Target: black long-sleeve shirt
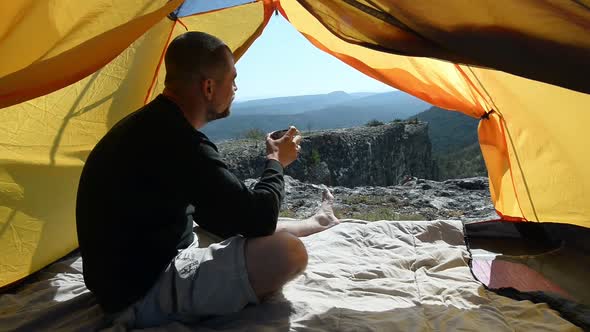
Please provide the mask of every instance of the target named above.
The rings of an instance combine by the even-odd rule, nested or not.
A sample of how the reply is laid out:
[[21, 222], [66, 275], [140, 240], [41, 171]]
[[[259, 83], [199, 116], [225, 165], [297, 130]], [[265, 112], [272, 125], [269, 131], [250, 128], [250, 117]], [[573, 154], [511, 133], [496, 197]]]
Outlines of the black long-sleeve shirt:
[[83, 259], [85, 283], [108, 313], [124, 309], [146, 293], [180, 249], [185, 248], [193, 241], [192, 224], [193, 218], [202, 227], [222, 237], [238, 234], [248, 237], [269, 235], [274, 232], [284, 192], [283, 167], [276, 160], [268, 160], [260, 180], [252, 190], [248, 188], [230, 172], [220, 157], [216, 146], [202, 133], [194, 129], [184, 117], [178, 106], [161, 94], [154, 101], [120, 121], [103, 137], [90, 154], [82, 172], [78, 190], [76, 215], [78, 238]]

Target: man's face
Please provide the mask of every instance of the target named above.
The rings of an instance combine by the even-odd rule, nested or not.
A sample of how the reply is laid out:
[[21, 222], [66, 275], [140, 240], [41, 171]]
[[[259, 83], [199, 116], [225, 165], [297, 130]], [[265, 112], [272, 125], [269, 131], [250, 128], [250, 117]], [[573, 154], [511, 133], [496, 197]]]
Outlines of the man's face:
[[207, 119], [209, 122], [229, 116], [231, 104], [235, 96], [235, 91], [237, 91], [237, 87], [235, 81], [237, 74], [232, 54], [228, 51], [225, 52], [226, 64], [220, 80], [216, 81], [213, 98], [207, 110]]

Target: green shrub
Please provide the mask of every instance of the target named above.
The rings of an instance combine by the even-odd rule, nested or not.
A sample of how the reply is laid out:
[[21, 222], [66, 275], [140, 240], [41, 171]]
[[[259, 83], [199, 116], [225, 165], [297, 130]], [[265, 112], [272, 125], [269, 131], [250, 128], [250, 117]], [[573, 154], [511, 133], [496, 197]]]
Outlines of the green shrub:
[[378, 120], [374, 119], [366, 123], [366, 126], [371, 127], [381, 126], [385, 124], [384, 123]]
[[321, 160], [319, 151], [316, 149], [312, 149], [310, 159], [311, 165], [313, 165], [314, 166], [319, 164]]

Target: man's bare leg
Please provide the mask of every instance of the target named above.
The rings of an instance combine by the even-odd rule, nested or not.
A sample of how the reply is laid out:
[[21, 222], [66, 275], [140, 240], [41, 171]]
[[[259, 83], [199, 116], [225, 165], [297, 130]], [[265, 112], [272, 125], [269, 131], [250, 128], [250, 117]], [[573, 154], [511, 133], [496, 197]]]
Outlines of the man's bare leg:
[[275, 232], [287, 232], [299, 237], [303, 237], [315, 233], [328, 229], [340, 223], [340, 221], [335, 216], [333, 210], [334, 197], [328, 189], [324, 188], [322, 195], [322, 203], [319, 210], [312, 217], [302, 220], [298, 220], [280, 221], [277, 225]]
[[269, 236], [247, 239], [245, 248], [246, 266], [250, 283], [259, 301], [282, 288], [284, 284], [291, 280], [304, 271], [307, 265], [308, 258], [306, 249], [302, 242], [295, 236], [286, 232], [279, 232]]
[[335, 217], [332, 209], [334, 198], [327, 188], [323, 192], [321, 207], [314, 216], [304, 220], [294, 220], [279, 223], [274, 234], [270, 236], [248, 239], [246, 243], [245, 252], [247, 269], [250, 283], [255, 293], [260, 300], [282, 288], [284, 284], [291, 280], [304, 271], [307, 265], [308, 256], [305, 247], [298, 237], [305, 236], [322, 231], [338, 224], [339, 220]]

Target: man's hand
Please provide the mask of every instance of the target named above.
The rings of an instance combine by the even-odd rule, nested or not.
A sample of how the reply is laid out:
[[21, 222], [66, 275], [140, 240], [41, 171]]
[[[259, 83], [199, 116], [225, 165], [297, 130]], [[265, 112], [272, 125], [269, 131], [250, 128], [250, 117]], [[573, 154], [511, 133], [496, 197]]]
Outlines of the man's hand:
[[280, 162], [284, 168], [291, 164], [295, 159], [296, 161], [300, 148], [299, 143], [301, 139], [299, 132], [294, 126], [291, 126], [285, 135], [280, 138], [275, 140], [270, 137], [269, 133], [266, 138], [267, 156], [268, 159], [274, 159]]

